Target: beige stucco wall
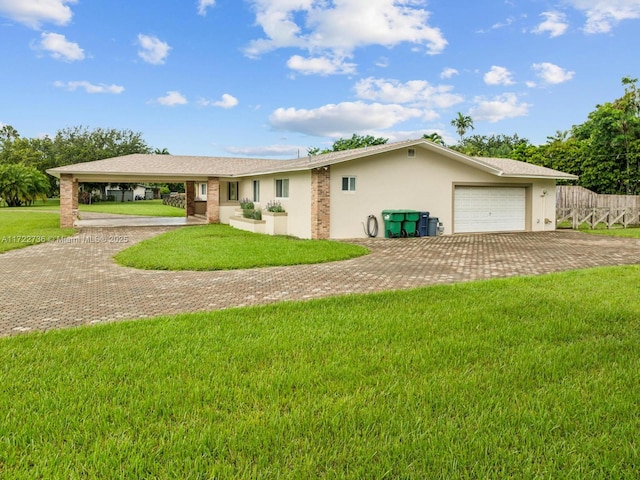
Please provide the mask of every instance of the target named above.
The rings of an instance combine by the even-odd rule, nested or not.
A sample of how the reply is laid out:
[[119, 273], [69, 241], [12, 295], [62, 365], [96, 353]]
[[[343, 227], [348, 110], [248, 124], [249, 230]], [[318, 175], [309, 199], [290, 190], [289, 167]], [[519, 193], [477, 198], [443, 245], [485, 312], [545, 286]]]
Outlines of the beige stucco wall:
[[[504, 178], [493, 175], [422, 149], [415, 149], [415, 158], [408, 157], [405, 150], [331, 166], [331, 190], [332, 194], [331, 213], [331, 238], [358, 238], [366, 236], [363, 225], [370, 213], [377, 217], [379, 225], [379, 236], [384, 236], [384, 224], [381, 213], [385, 209], [411, 209], [430, 212], [431, 216], [438, 217], [444, 225], [444, 234], [451, 234], [453, 223], [453, 190], [455, 184], [478, 185], [517, 185], [530, 186], [528, 193], [530, 210], [527, 215], [528, 223], [527, 228], [536, 231], [555, 228], [555, 180], [545, 180]], [[342, 176], [356, 176], [356, 192], [342, 192]], [[546, 197], [541, 197], [543, 189], [547, 190]], [[545, 225], [545, 218], [553, 222]]]
[[[255, 202], [256, 208], [264, 209], [269, 201], [279, 201], [287, 213], [287, 234], [301, 238], [311, 238], [311, 197], [310, 193], [311, 175], [309, 171], [304, 171], [254, 177], [240, 178], [240, 198], [246, 198], [253, 199], [253, 180], [260, 180], [260, 202]], [[275, 183], [276, 179], [289, 179], [289, 198], [275, 198]]]

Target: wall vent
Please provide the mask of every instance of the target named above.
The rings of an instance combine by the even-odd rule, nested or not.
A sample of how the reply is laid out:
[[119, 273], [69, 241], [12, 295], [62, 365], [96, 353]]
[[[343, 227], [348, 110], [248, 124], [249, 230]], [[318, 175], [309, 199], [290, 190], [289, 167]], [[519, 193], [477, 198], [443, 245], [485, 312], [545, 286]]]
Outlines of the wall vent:
[[407, 153], [408, 157], [414, 157], [416, 156], [416, 152], [415, 149], [411, 148], [407, 150]]

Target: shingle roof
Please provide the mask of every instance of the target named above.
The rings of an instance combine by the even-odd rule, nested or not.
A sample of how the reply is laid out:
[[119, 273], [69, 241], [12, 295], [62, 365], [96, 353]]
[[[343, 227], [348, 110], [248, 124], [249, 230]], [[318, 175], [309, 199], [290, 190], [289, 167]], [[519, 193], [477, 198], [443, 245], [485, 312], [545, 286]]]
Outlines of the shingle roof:
[[305, 157], [291, 160], [258, 159], [223, 157], [135, 154], [50, 169], [46, 171], [57, 177], [65, 173], [72, 174], [80, 178], [115, 177], [142, 178], [204, 179], [208, 177], [239, 177], [253, 175], [306, 170], [362, 158], [405, 148], [415, 147], [437, 152], [449, 158], [498, 176], [511, 177], [569, 179], [578, 178], [570, 174], [510, 159], [469, 157], [458, 152], [422, 139], [417, 139]]
[[505, 158], [477, 157], [473, 157], [477, 160], [495, 167], [503, 172], [501, 176], [512, 177], [544, 177], [569, 180], [578, 178], [577, 176], [545, 167], [540, 166], [528, 163]]

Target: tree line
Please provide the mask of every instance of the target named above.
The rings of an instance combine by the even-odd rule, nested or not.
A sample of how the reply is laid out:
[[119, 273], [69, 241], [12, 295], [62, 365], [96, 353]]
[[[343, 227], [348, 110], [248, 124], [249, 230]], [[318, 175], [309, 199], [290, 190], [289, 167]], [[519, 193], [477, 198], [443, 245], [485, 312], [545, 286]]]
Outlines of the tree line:
[[[47, 169], [78, 163], [120, 156], [135, 153], [169, 153], [165, 151], [153, 150], [144, 140], [141, 133], [128, 130], [107, 129], [99, 128], [91, 130], [82, 126], [61, 129], [52, 137], [47, 136], [35, 138], [21, 137], [18, 131], [10, 125], [4, 125], [0, 130], [0, 198], [9, 206], [29, 205], [34, 201], [56, 193], [58, 189], [57, 180], [45, 173]], [[122, 184], [123, 189], [129, 189], [131, 184]]]

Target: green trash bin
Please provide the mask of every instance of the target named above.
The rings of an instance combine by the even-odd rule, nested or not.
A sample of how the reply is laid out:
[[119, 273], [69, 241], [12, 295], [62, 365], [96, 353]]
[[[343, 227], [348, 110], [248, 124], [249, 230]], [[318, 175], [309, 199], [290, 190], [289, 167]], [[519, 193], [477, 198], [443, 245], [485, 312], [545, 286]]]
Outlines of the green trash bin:
[[420, 212], [413, 210], [404, 210], [405, 218], [402, 224], [402, 236], [406, 237], [410, 237], [419, 236], [418, 231], [417, 224], [420, 218]]
[[384, 222], [385, 234], [385, 238], [394, 238], [402, 236], [402, 222], [404, 221], [405, 215], [403, 211], [395, 210], [382, 210], [382, 217]]

